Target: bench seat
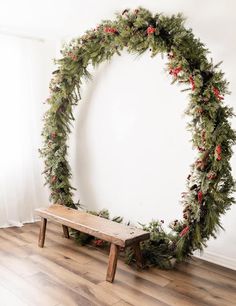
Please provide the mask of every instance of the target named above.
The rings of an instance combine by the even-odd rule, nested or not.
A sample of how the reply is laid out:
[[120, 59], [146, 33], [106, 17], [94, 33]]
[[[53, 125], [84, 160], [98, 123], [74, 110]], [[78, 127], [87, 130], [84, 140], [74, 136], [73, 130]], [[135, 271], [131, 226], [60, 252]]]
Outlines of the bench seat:
[[117, 262], [119, 247], [125, 247], [129, 246], [133, 247], [136, 258], [137, 265], [141, 267], [142, 265], [142, 260], [139, 243], [150, 238], [150, 233], [144, 231], [140, 229], [115, 222], [95, 215], [56, 204], [55, 204], [47, 208], [40, 208], [35, 210], [35, 214], [42, 218], [40, 229], [39, 242], [39, 247], [43, 247], [44, 245], [47, 221], [48, 219], [56, 222], [62, 224], [64, 236], [69, 239], [69, 232], [68, 228], [71, 228], [111, 243], [108, 267], [106, 280], [112, 282], [115, 275]]

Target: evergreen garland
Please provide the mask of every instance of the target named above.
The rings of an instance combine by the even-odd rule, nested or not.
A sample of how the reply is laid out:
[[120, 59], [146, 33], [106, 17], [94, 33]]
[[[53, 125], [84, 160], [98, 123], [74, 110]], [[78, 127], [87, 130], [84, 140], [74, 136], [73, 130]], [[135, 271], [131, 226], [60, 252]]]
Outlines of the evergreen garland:
[[[102, 62], [111, 59], [114, 54], [120, 55], [122, 50], [126, 49], [129, 53], [140, 55], [149, 49], [153, 57], [157, 54], [167, 54], [168, 58], [167, 67], [174, 83], [181, 83], [186, 84], [189, 95], [189, 101], [187, 113], [192, 119], [188, 126], [192, 134], [193, 147], [198, 151], [198, 157], [193, 164], [187, 180], [187, 191], [182, 195], [183, 213], [183, 219], [173, 221], [170, 226], [172, 230], [169, 234], [163, 230], [161, 221], [154, 221], [143, 228], [151, 233], [151, 239], [142, 244], [143, 254], [148, 264], [154, 264], [164, 267], [170, 267], [173, 259], [182, 260], [191, 254], [196, 249], [202, 250], [210, 236], [216, 237], [218, 228], [221, 227], [220, 218], [230, 207], [234, 202], [232, 195], [234, 188], [234, 181], [231, 174], [230, 159], [232, 155], [232, 146], [236, 141], [236, 134], [230, 125], [229, 118], [233, 116], [232, 109], [223, 104], [224, 97], [228, 92], [227, 88], [228, 84], [221, 70], [207, 58], [209, 52], [199, 40], [194, 37], [191, 29], [185, 29], [182, 15], [165, 16], [161, 14], [152, 15], [148, 10], [140, 8], [133, 11], [126, 10], [113, 21], [105, 20], [97, 28], [87, 31], [83, 36], [71, 41], [61, 52], [63, 57], [55, 61], [58, 68], [53, 73], [53, 77], [50, 84], [50, 96], [47, 100], [49, 108], [45, 115], [43, 132], [44, 144], [40, 151], [45, 163], [45, 177], [51, 191], [51, 199], [54, 203], [58, 203], [74, 208], [78, 208], [72, 198], [74, 188], [70, 185], [71, 170], [67, 160], [67, 142], [73, 120], [73, 108], [81, 98], [80, 91], [82, 80], [91, 77], [88, 69], [91, 64], [94, 68]], [[128, 261], [134, 260], [132, 252], [128, 251]]]

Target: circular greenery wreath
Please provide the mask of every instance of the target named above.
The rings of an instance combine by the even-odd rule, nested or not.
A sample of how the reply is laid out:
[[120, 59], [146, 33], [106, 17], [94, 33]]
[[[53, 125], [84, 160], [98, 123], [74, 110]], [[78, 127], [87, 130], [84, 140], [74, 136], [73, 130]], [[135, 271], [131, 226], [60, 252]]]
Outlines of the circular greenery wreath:
[[[218, 66], [207, 59], [208, 51], [202, 43], [194, 37], [191, 29], [184, 29], [183, 18], [180, 14], [169, 17], [161, 14], [152, 15], [148, 10], [140, 8], [133, 11], [126, 10], [113, 21], [108, 20], [104, 21], [94, 29], [87, 31], [83, 36], [71, 41], [69, 45], [64, 47], [62, 51], [62, 58], [55, 61], [58, 67], [53, 73], [53, 77], [50, 84], [50, 97], [46, 100], [50, 106], [44, 117], [44, 127], [43, 131], [44, 143], [41, 154], [45, 162], [45, 172], [46, 182], [51, 188], [51, 200], [55, 203], [59, 203], [70, 207], [78, 208], [72, 199], [74, 188], [70, 185], [71, 170], [67, 160], [67, 142], [71, 124], [74, 119], [73, 114], [73, 108], [81, 98], [80, 91], [82, 79], [91, 77], [88, 68], [91, 64], [94, 67], [106, 60], [111, 59], [114, 54], [119, 54], [124, 48], [130, 53], [142, 54], [149, 49], [153, 58], [157, 53], [167, 54], [168, 59], [167, 68], [174, 82], [186, 84], [190, 92], [187, 113], [192, 117], [189, 128], [192, 133], [193, 146], [198, 152], [197, 158], [194, 162], [187, 180], [187, 191], [182, 194], [183, 212], [183, 219], [174, 221], [170, 224], [171, 232], [166, 234], [162, 225], [163, 221], [153, 221], [143, 229], [150, 231], [151, 239], [142, 245], [143, 256], [148, 264], [154, 264], [164, 267], [170, 267], [173, 259], [182, 260], [191, 254], [196, 249], [202, 250], [210, 236], [215, 237], [218, 228], [221, 227], [220, 218], [230, 207], [234, 200], [232, 196], [234, 185], [229, 161], [232, 154], [232, 146], [236, 141], [236, 135], [228, 120], [233, 114], [232, 109], [223, 104], [224, 95], [228, 93], [227, 88], [228, 84]], [[128, 254], [128, 261], [133, 259], [131, 250]]]

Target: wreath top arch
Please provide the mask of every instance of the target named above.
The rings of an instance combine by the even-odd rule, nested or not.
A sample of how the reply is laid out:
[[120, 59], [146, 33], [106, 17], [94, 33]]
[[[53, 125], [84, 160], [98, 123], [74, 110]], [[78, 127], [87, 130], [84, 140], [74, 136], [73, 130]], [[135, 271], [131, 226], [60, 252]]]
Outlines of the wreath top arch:
[[168, 55], [167, 67], [173, 82], [186, 84], [186, 90], [189, 90], [189, 102], [187, 112], [191, 117], [189, 128], [192, 133], [193, 146], [197, 151], [197, 158], [194, 162], [187, 180], [187, 190], [182, 194], [183, 214], [183, 219], [173, 221], [170, 226], [172, 230], [169, 234], [165, 232], [160, 221], [152, 221], [145, 229], [151, 231], [151, 239], [143, 245], [143, 253], [148, 262], [168, 267], [172, 258], [183, 259], [197, 249], [202, 249], [206, 242], [211, 236], [215, 237], [218, 228], [221, 227], [220, 216], [226, 212], [234, 201], [232, 194], [234, 187], [234, 181], [231, 174], [230, 160], [232, 153], [232, 146], [236, 141], [235, 131], [230, 126], [229, 119], [233, 114], [231, 109], [223, 103], [224, 97], [228, 92], [227, 83], [221, 70], [207, 58], [208, 50], [193, 34], [191, 29], [184, 29], [183, 18], [180, 14], [169, 17], [161, 14], [152, 15], [149, 11], [141, 7], [133, 11], [125, 10], [122, 14], [118, 14], [115, 20], [108, 20], [104, 21], [94, 29], [88, 31], [82, 36], [74, 40], [61, 51], [63, 57], [55, 61], [58, 67], [53, 73], [53, 77], [50, 84], [50, 96], [47, 100], [49, 107], [45, 115], [43, 132], [44, 144], [40, 151], [45, 163], [45, 177], [51, 191], [51, 201], [75, 208], [77, 207], [72, 198], [74, 189], [70, 184], [71, 171], [67, 158], [67, 142], [73, 117], [73, 108], [81, 98], [80, 91], [82, 79], [91, 77], [88, 69], [89, 65], [96, 66], [106, 60], [111, 59], [114, 54], [120, 55], [123, 48], [132, 53], [141, 54], [149, 49], [153, 57], [161, 52]]

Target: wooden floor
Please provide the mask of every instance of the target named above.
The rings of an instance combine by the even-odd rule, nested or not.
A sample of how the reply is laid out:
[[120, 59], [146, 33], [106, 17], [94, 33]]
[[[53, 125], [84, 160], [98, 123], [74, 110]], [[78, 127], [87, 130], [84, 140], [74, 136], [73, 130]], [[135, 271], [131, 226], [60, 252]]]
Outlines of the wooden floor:
[[61, 228], [49, 222], [44, 250], [38, 248], [37, 243], [39, 224], [28, 224], [21, 228], [0, 229], [0, 306], [7, 306], [63, 306], [106, 305], [125, 306], [129, 305], [146, 306], [165, 306], [169, 305], [186, 306], [194, 305], [231, 306], [236, 305], [236, 272], [197, 259], [189, 263], [181, 264], [174, 270], [170, 271], [160, 270], [155, 268], [139, 272], [124, 264], [122, 260], [118, 260], [118, 268], [115, 280], [113, 284], [105, 281], [108, 256], [92, 247], [78, 247], [74, 241], [63, 238]]

